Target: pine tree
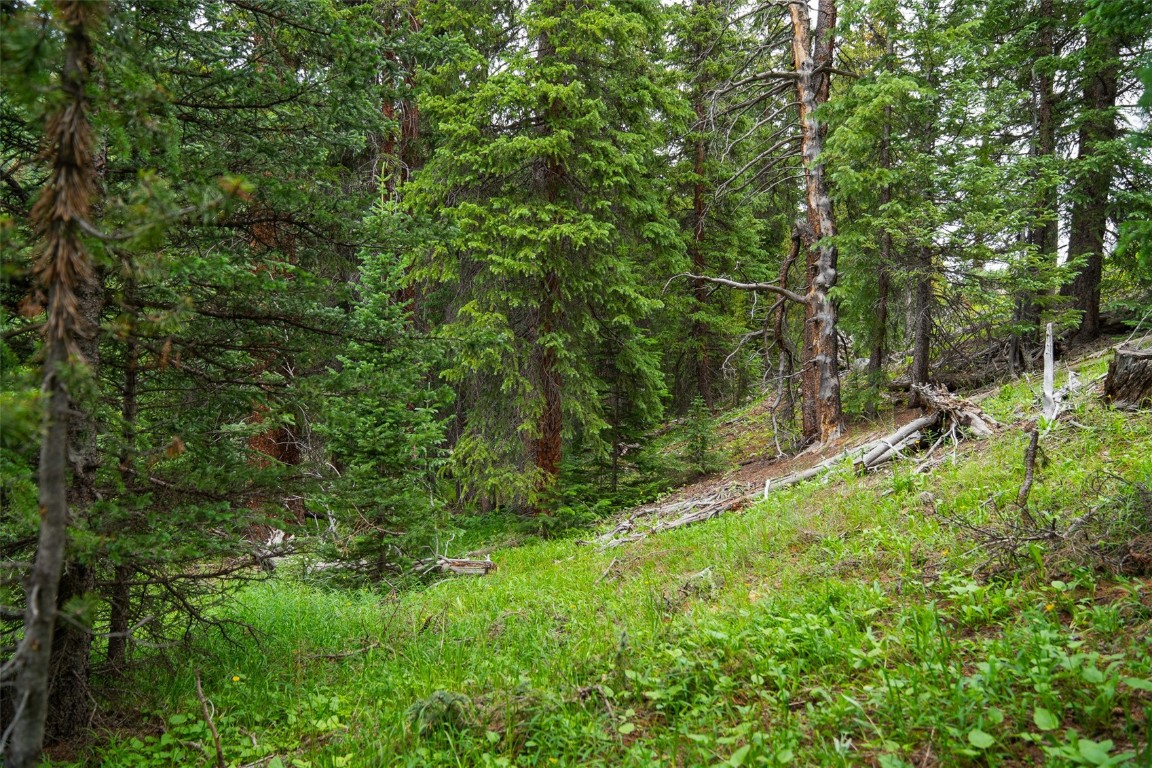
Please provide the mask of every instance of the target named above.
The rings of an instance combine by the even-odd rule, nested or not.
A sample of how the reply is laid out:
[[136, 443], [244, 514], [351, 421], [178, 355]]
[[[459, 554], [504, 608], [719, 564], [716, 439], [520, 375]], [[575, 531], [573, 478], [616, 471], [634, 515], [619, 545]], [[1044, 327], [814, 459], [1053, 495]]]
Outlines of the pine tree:
[[644, 320], [657, 305], [638, 280], [638, 267], [675, 257], [679, 240], [666, 214], [655, 170], [659, 134], [654, 121], [672, 97], [652, 65], [649, 50], [660, 43], [660, 5], [646, 0], [624, 3], [541, 0], [511, 11], [509, 36], [489, 70], [483, 63], [467, 73], [440, 72], [439, 78], [467, 80], [468, 86], [425, 100], [440, 145], [409, 189], [418, 211], [434, 219], [442, 232], [426, 265], [417, 264], [417, 274], [452, 294], [444, 336], [459, 339], [444, 375], [457, 386], [466, 408], [462, 432], [454, 450], [455, 472], [485, 494], [500, 493], [505, 502], [523, 502], [536, 513], [547, 511], [556, 495], [565, 438], [580, 430], [587, 444], [605, 444], [612, 412], [604, 403], [606, 375], [633, 378], [631, 389], [657, 415], [663, 389], [654, 349], [645, 340]]

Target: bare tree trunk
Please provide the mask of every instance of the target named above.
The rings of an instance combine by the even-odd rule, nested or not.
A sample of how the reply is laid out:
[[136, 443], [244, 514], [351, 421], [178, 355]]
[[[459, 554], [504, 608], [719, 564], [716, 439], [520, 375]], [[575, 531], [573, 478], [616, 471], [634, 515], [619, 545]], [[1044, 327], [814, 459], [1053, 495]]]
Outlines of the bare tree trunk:
[[[699, 132], [695, 140], [694, 155], [694, 173], [697, 179], [693, 185], [693, 212], [692, 219], [693, 231], [690, 249], [694, 274], [701, 275], [706, 274], [707, 264], [703, 248], [705, 221], [705, 189], [704, 180], [706, 145], [702, 136]], [[713, 393], [711, 381], [711, 363], [709, 356], [710, 336], [707, 325], [703, 320], [695, 319], [692, 325], [692, 332], [695, 345], [695, 359], [697, 391], [710, 411], [713, 407]], [[695, 314], [703, 313], [707, 300], [707, 289], [704, 280], [695, 280], [693, 286], [693, 294], [696, 305]], [[703, 131], [704, 105], [698, 100], [696, 106], [697, 122], [696, 131]]]
[[1089, 57], [1089, 69], [1084, 84], [1084, 108], [1087, 112], [1080, 127], [1077, 161], [1078, 173], [1071, 216], [1069, 242], [1069, 257], [1086, 256], [1086, 263], [1062, 292], [1073, 298], [1073, 307], [1081, 311], [1082, 315], [1076, 334], [1077, 340], [1086, 341], [1096, 338], [1100, 332], [1099, 308], [1104, 246], [1109, 210], [1109, 197], [1114, 171], [1106, 160], [1098, 159], [1098, 145], [1116, 138], [1115, 109], [1119, 83], [1119, 41], [1111, 38], [1100, 39], [1090, 27], [1086, 49], [1096, 55]]
[[24, 768], [37, 764], [44, 741], [46, 721], [49, 711], [50, 680], [61, 579], [66, 550], [69, 519], [68, 457], [73, 403], [65, 381], [71, 353], [82, 364], [76, 339], [96, 330], [85, 326], [80, 304], [85, 298], [85, 288], [94, 278], [91, 260], [80, 238], [80, 222], [87, 218], [93, 189], [92, 137], [85, 89], [91, 65], [90, 31], [104, 11], [103, 3], [58, 0], [57, 11], [66, 28], [64, 62], [59, 82], [66, 101], [47, 123], [48, 155], [52, 161], [52, 173], [31, 215], [45, 246], [36, 266], [36, 275], [48, 298], [43, 385], [46, 408], [39, 469], [41, 523], [36, 556], [28, 582], [24, 637], [16, 655], [16, 701], [12, 737], [4, 763], [10, 768]]
[[836, 8], [834, 0], [819, 0], [815, 33], [811, 33], [808, 7], [806, 3], [789, 4], [793, 31], [792, 47], [800, 114], [802, 156], [805, 173], [808, 222], [816, 236], [814, 251], [809, 260], [806, 321], [805, 350], [814, 374], [805, 376], [805, 398], [816, 402], [816, 425], [805, 419], [805, 438], [826, 441], [839, 437], [843, 428], [837, 353], [837, 309], [829, 294], [837, 279], [837, 249], [827, 241], [836, 235], [833, 207], [820, 157], [827, 128], [816, 117], [816, 109], [829, 98], [829, 69], [832, 65]]
[[[885, 228], [880, 237], [877, 285], [876, 318], [873, 326], [872, 343], [867, 371], [869, 385], [878, 396], [884, 385], [884, 364], [888, 318], [888, 303], [890, 288], [890, 279], [889, 268], [892, 256], [892, 234]], [[884, 110], [885, 115], [879, 151], [879, 163], [881, 168], [886, 170], [891, 168], [891, 125], [892, 107], [886, 106]], [[880, 204], [883, 209], [891, 202], [891, 187], [885, 183], [880, 190]], [[870, 399], [866, 411], [868, 416], [873, 417], [877, 416], [877, 403], [875, 399]]]

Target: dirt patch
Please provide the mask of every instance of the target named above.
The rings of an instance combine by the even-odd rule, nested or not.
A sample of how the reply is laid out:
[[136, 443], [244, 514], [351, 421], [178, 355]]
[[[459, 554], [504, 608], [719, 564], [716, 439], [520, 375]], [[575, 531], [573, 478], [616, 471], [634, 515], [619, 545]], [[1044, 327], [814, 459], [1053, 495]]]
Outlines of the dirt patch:
[[[849, 425], [844, 436], [836, 440], [820, 444], [794, 455], [753, 457], [742, 462], [740, 466], [725, 472], [707, 476], [676, 490], [657, 501], [624, 512], [620, 518], [634, 518], [646, 516], [647, 512], [676, 502], [707, 498], [723, 498], [747, 494], [763, 487], [766, 481], [787, 476], [812, 467], [846, 450], [872, 442], [913, 421], [922, 415], [920, 410], [908, 408], [893, 413], [884, 421]], [[722, 431], [727, 439], [733, 438], [732, 422], [724, 424], [730, 428]]]

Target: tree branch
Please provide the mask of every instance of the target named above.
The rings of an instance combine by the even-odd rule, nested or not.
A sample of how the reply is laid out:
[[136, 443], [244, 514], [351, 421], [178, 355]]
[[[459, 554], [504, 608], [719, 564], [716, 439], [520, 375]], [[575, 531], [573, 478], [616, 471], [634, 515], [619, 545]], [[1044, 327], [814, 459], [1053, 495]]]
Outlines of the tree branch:
[[773, 283], [743, 283], [720, 277], [701, 276], [689, 273], [681, 273], [670, 278], [669, 283], [676, 278], [683, 277], [694, 280], [699, 280], [740, 290], [761, 291], [772, 293], [794, 302], [803, 304], [807, 301], [805, 297]]

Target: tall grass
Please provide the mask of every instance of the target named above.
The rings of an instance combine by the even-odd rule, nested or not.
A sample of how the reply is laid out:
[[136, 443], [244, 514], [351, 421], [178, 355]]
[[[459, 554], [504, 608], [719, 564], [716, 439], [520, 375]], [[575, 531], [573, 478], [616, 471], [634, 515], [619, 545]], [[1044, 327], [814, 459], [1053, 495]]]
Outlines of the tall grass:
[[[1146, 579], [1107, 577], [1083, 567], [1062, 571], [1059, 563], [1021, 564], [1018, 573], [977, 579], [982, 553], [936, 513], [980, 518], [992, 498], [1004, 506], [1020, 486], [1025, 435], [1010, 430], [993, 440], [957, 447], [954, 457], [926, 476], [902, 467], [861, 479], [841, 475], [778, 493], [745, 511], [604, 553], [574, 540], [544, 541], [492, 553], [500, 569], [486, 578], [454, 578], [401, 594], [327, 589], [285, 576], [249, 589], [229, 612], [257, 632], [230, 642], [209, 634], [176, 671], [140, 670], [135, 704], [150, 715], [139, 730], [107, 734], [88, 762], [112, 767], [204, 764], [211, 747], [194, 692], [193, 670], [200, 669], [230, 764], [282, 766], [695, 765], [1152, 765], [1148, 730], [1152, 717], [1152, 587]], [[1086, 403], [1047, 437], [1033, 505], [1052, 514], [1069, 516], [1102, 501], [1092, 496], [1092, 476], [1104, 470], [1133, 479], [1152, 480], [1152, 415], [1118, 413]], [[1004, 390], [987, 405], [1001, 417], [1030, 407], [1030, 390]]]

